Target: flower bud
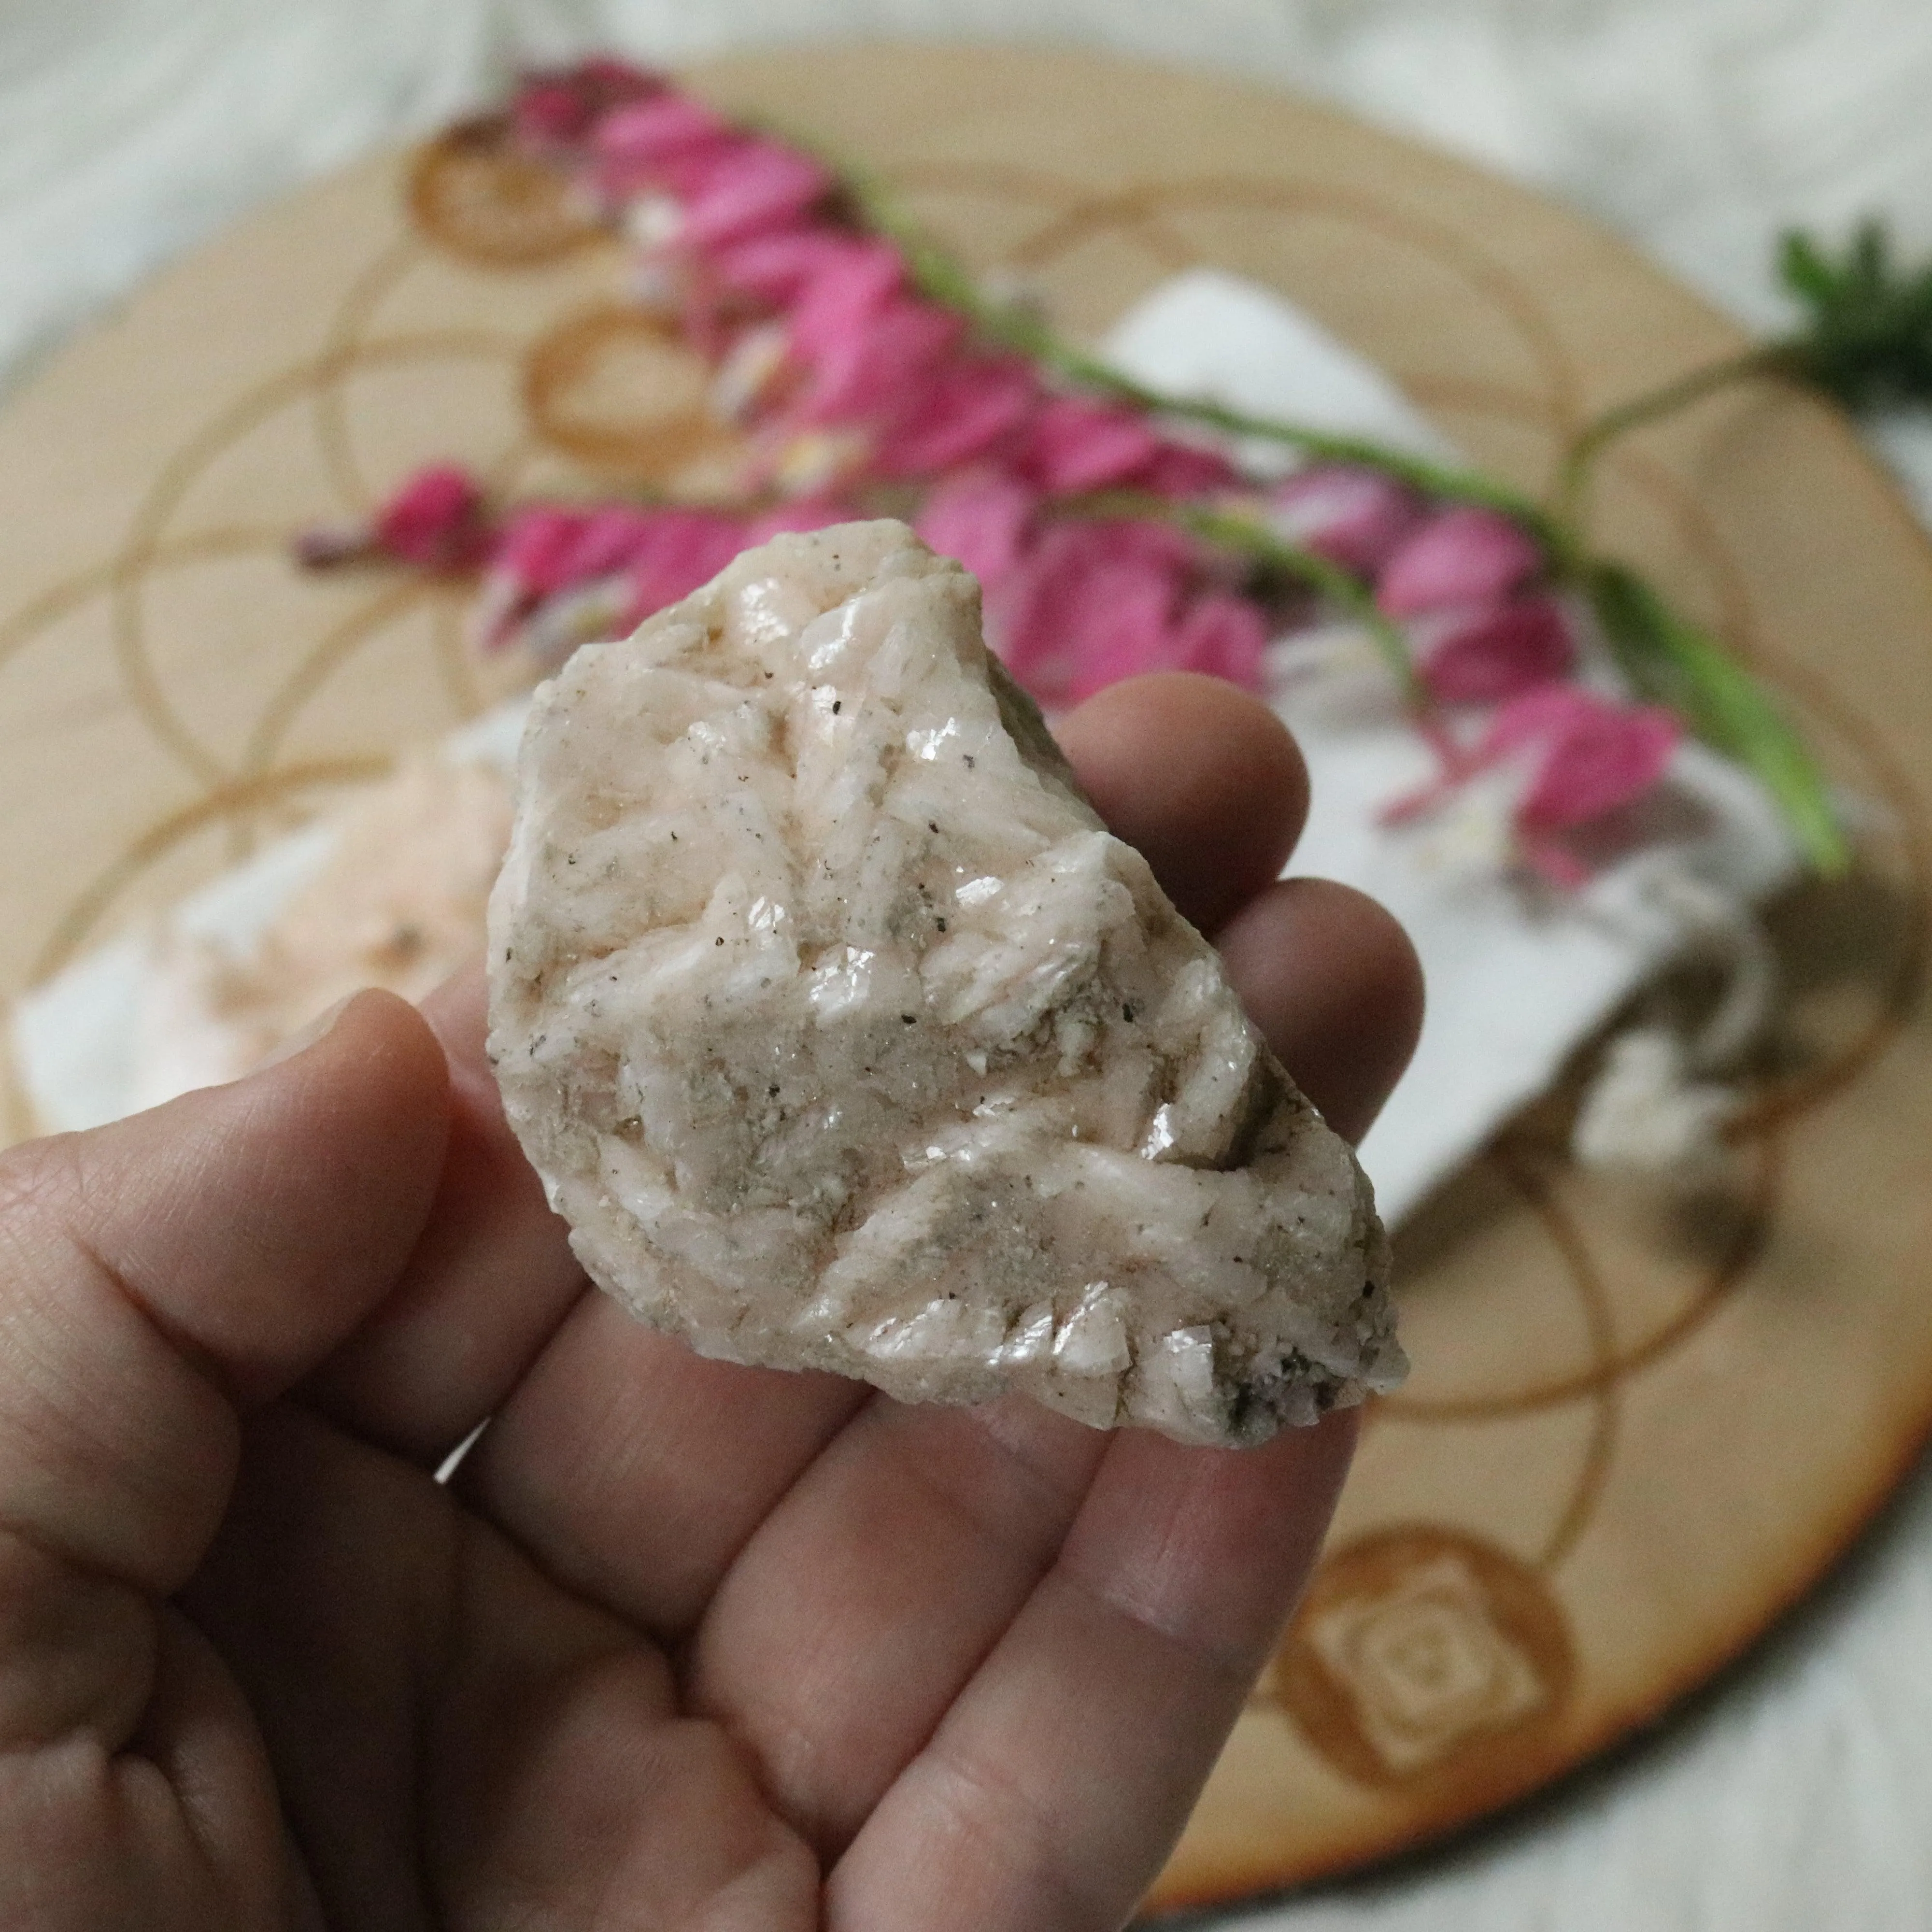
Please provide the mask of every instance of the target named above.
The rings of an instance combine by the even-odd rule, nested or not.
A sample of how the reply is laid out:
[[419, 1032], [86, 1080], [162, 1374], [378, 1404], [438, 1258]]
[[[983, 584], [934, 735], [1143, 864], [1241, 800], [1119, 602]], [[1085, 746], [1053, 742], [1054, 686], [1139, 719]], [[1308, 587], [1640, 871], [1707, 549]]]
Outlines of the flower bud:
[[481, 486], [457, 465], [431, 465], [416, 472], [382, 507], [374, 521], [372, 534], [375, 547], [392, 557], [436, 572], [458, 572], [475, 567], [487, 556], [492, 543]]

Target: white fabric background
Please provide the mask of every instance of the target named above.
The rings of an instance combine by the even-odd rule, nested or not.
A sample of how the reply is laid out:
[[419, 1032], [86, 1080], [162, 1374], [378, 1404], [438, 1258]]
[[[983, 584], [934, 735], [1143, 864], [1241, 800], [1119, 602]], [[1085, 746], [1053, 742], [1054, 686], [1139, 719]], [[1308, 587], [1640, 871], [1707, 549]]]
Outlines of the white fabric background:
[[[398, 134], [428, 128], [499, 86], [513, 62], [603, 44], [668, 62], [773, 40], [868, 34], [1085, 42], [1279, 80], [1487, 161], [1594, 212], [1742, 316], [1773, 325], [1783, 314], [1764, 267], [1777, 227], [1796, 220], [1838, 230], [1865, 210], [1882, 210], [1909, 243], [1932, 250], [1932, 7], [1924, 0], [0, 0], [0, 381], [10, 380], [150, 267], [260, 200]], [[1922, 1471], [1839, 1576], [1745, 1664], [1659, 1732], [1510, 1820], [1391, 1872], [1231, 1917], [1247, 1932], [1918, 1932], [1932, 1922], [1932, 1472]], [[1880, 440], [1932, 504], [1932, 431], [1903, 424]]]

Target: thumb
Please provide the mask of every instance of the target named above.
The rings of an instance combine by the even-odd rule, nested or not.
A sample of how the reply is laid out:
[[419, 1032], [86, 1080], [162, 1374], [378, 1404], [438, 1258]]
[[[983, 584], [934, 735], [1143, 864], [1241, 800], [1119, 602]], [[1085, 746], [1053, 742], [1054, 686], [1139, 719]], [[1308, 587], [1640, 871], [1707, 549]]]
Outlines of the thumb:
[[226, 1507], [238, 1448], [238, 1409], [277, 1395], [338, 1346], [388, 1289], [410, 1252], [433, 1201], [447, 1126], [447, 1076], [442, 1052], [422, 1018], [392, 995], [366, 992], [347, 1004], [317, 1043], [232, 1085], [200, 1091], [111, 1126], [17, 1148], [0, 1159], [0, 1540], [56, 1564], [162, 1597], [179, 1588], [200, 1558]]

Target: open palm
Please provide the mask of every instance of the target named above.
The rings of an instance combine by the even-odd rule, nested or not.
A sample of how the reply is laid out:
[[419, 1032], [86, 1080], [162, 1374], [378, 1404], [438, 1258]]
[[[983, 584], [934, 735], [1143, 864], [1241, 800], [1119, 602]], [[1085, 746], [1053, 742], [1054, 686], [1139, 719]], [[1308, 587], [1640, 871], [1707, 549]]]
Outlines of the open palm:
[[[476, 979], [446, 988], [424, 1021], [387, 995], [363, 995], [316, 1045], [246, 1081], [0, 1160], [0, 1924], [46, 1932], [680, 1928], [680, 1932], [1075, 1932], [1120, 1924], [1162, 1862], [1314, 1557], [1352, 1440], [1346, 1417], [1250, 1452], [1188, 1450], [1138, 1432], [1106, 1436], [1018, 1400], [968, 1410], [903, 1408], [846, 1381], [710, 1364], [634, 1324], [586, 1285], [494, 1105]], [[1299, 760], [1266, 712], [1222, 686], [1169, 677], [1116, 688], [1067, 721], [1066, 746], [1100, 807], [1222, 948], [1258, 1023], [1338, 1126], [1359, 1132], [1406, 1058], [1420, 1007], [1412, 956], [1383, 915], [1339, 887], [1271, 884], [1306, 804]], [[488, 1425], [447, 1484], [433, 1473], [485, 1418]]]

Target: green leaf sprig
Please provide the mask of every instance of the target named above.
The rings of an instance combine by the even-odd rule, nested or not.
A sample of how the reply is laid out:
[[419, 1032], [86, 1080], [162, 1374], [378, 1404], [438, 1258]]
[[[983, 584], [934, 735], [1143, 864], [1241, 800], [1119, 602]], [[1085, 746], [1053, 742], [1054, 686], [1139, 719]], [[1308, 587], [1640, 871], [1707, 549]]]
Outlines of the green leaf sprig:
[[1766, 347], [1776, 370], [1829, 394], [1854, 413], [1898, 405], [1932, 405], [1932, 260], [1908, 270], [1896, 262], [1889, 235], [1882, 222], [1868, 220], [1856, 230], [1840, 259], [1834, 262], [1810, 236], [1796, 230], [1782, 237], [1778, 262], [1780, 280], [1808, 316], [1804, 328]]
[[1566, 455], [1560, 494], [1566, 510], [1574, 515], [1598, 456], [1623, 434], [1742, 380], [1778, 376], [1816, 390], [1856, 415], [1890, 407], [1932, 405], [1932, 260], [1908, 270], [1898, 264], [1889, 233], [1882, 223], [1868, 220], [1857, 228], [1837, 260], [1811, 235], [1794, 229], [1781, 236], [1777, 259], [1777, 276], [1804, 315], [1799, 328], [1701, 367], [1601, 413], [1578, 434]]

